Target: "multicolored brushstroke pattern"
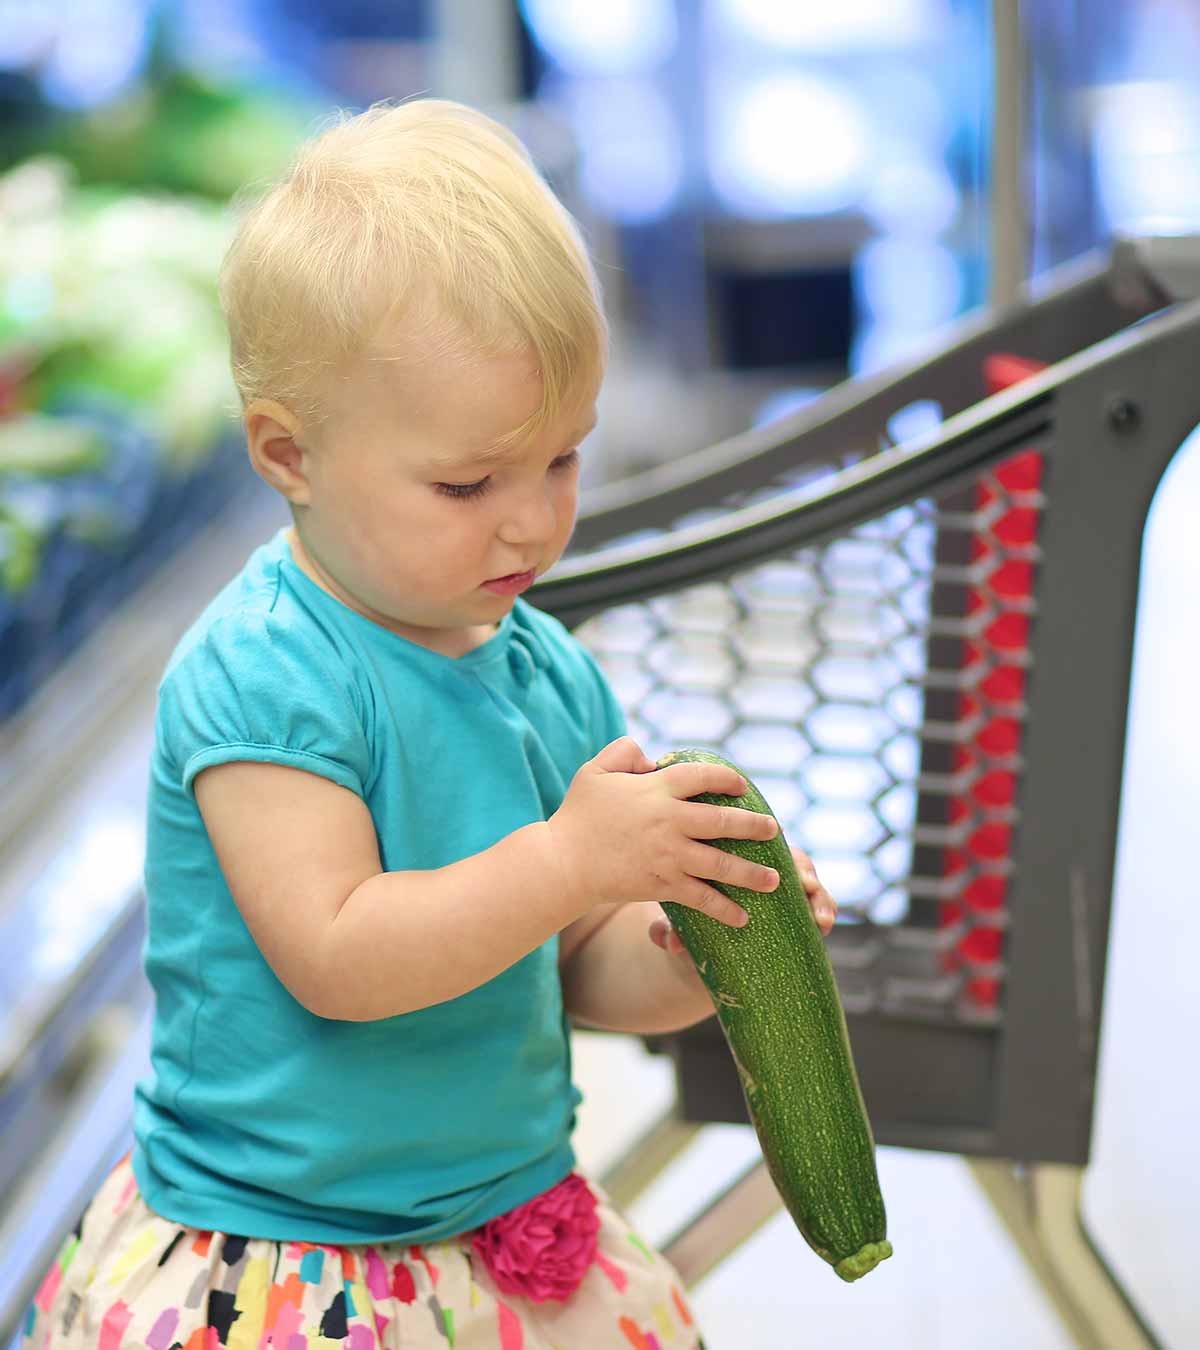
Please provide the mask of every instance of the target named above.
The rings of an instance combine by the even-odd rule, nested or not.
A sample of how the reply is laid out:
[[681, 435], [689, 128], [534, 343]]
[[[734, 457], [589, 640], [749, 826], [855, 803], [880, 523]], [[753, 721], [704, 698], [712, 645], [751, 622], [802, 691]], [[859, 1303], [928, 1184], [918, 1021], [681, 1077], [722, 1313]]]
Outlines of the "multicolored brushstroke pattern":
[[27, 1315], [21, 1350], [466, 1350], [703, 1350], [674, 1268], [642, 1241], [596, 1187], [601, 1226], [598, 1255], [577, 1293], [566, 1304], [532, 1302], [499, 1293], [473, 1251], [469, 1235], [425, 1246], [402, 1244], [342, 1247], [272, 1241], [185, 1228], [152, 1212], [142, 1201], [127, 1156], [109, 1175], [46, 1275]]

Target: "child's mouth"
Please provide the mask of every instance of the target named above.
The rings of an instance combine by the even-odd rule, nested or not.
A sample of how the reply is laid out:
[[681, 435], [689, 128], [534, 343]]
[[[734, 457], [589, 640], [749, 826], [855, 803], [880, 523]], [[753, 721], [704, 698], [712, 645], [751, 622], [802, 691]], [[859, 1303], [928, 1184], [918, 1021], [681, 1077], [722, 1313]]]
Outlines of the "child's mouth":
[[535, 570], [531, 570], [518, 574], [511, 574], [507, 576], [483, 582], [483, 588], [497, 594], [517, 594], [531, 586], [535, 578]]

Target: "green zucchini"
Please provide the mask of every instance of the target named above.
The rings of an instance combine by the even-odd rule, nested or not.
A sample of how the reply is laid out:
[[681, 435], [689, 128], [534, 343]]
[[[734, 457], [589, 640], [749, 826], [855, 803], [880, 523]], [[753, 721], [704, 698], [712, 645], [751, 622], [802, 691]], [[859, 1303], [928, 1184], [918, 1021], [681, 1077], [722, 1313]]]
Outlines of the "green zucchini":
[[[875, 1145], [860, 1090], [831, 964], [782, 831], [769, 841], [713, 840], [716, 847], [778, 870], [780, 882], [775, 892], [763, 893], [712, 882], [749, 913], [749, 923], [739, 930], [675, 902], [663, 906], [691, 956], [711, 996], [740, 1077], [745, 1099], [770, 1175], [788, 1211], [808, 1244], [846, 1282], [860, 1278], [892, 1253], [875, 1162]], [[703, 793], [694, 800], [774, 814], [744, 772], [717, 754], [686, 748], [662, 757], [657, 766], [697, 761], [730, 765], [747, 780], [748, 790], [739, 797]]]

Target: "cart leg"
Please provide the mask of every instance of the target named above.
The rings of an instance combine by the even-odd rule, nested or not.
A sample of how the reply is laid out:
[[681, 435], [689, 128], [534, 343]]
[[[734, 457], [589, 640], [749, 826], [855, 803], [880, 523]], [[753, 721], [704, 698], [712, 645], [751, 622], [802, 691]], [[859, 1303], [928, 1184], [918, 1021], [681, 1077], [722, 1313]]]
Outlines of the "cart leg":
[[782, 1202], [762, 1160], [752, 1164], [729, 1186], [662, 1247], [663, 1254], [674, 1265], [686, 1287], [692, 1287], [750, 1237], [782, 1208]]
[[598, 1180], [618, 1209], [624, 1209], [634, 1201], [645, 1189], [692, 1141], [702, 1126], [679, 1118], [672, 1107], [650, 1126]]
[[1037, 1164], [1021, 1167], [1005, 1160], [967, 1159], [968, 1166], [1041, 1284], [1068, 1329], [1082, 1350], [1159, 1350], [1160, 1344], [1092, 1242], [1083, 1222], [1080, 1203], [1083, 1168], [1066, 1165]]
[[[752, 1163], [723, 1191], [661, 1247], [679, 1273], [686, 1288], [694, 1285], [783, 1207], [763, 1161]], [[618, 1209], [626, 1208], [689, 1146], [703, 1125], [681, 1119], [671, 1108], [651, 1126], [599, 1180]]]

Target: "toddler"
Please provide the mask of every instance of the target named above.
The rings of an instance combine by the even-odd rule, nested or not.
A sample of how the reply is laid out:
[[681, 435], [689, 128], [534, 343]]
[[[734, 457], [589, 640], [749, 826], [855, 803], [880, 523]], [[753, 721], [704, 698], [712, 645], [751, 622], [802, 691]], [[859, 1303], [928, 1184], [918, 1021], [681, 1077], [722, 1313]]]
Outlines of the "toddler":
[[[160, 683], [148, 809], [146, 969], [155, 994], [151, 1071], [135, 1089], [133, 1148], [105, 1180], [43, 1282], [27, 1320], [24, 1350], [268, 1350], [494, 1347], [498, 1350], [687, 1350], [702, 1343], [677, 1275], [575, 1167], [569, 1022], [640, 1034], [681, 1028], [711, 1014], [710, 998], [656, 902], [670, 898], [737, 926], [747, 917], [711, 880], [771, 891], [778, 876], [705, 841], [774, 835], [770, 817], [686, 800], [744, 789], [733, 770], [699, 763], [655, 768], [624, 730], [622, 712], [592, 657], [562, 626], [520, 597], [562, 554], [575, 521], [579, 446], [592, 428], [608, 343], [594, 275], [576, 229], [510, 133], [479, 113], [441, 100], [418, 100], [342, 119], [304, 147], [286, 177], [244, 214], [222, 270], [221, 287], [252, 467], [289, 503], [291, 523], [258, 548], [180, 640]], [[835, 906], [797, 853], [824, 932]]]

